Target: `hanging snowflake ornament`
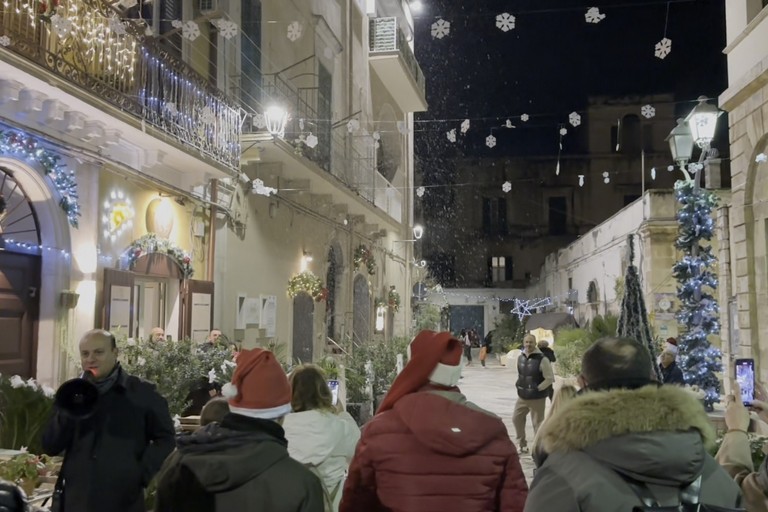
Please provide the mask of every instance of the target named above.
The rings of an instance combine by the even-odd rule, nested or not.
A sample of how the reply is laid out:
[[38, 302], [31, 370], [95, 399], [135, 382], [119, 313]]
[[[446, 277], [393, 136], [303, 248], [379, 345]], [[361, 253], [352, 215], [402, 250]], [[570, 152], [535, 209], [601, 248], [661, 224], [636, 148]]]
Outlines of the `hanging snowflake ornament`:
[[71, 32], [74, 27], [74, 23], [70, 20], [66, 18], [64, 18], [57, 14], [54, 14], [50, 19], [51, 24], [54, 30], [58, 37], [63, 38], [67, 36]]
[[602, 173], [604, 183], [607, 184], [611, 183], [610, 182], [610, 175], [608, 171]]
[[654, 180], [656, 179], [656, 168], [654, 167], [652, 167], [651, 172], [651, 179]]
[[425, 187], [423, 186], [419, 186], [416, 190], [416, 196], [420, 198], [424, 196], [425, 192]]
[[287, 32], [287, 37], [290, 41], [294, 42], [301, 38], [303, 30], [302, 24], [298, 21], [293, 21], [288, 25]]
[[671, 39], [665, 37], [655, 45], [655, 56], [658, 58], [663, 60], [665, 57], [671, 53], [671, 47], [672, 43]]
[[528, 122], [529, 118], [529, 116], [527, 113], [523, 113], [520, 117], [521, 121], [524, 122]]
[[470, 129], [470, 121], [469, 119], [465, 119], [461, 124], [460, 129], [461, 127], [461, 133], [464, 134]]
[[601, 22], [607, 16], [603, 13], [601, 13], [598, 7], [590, 7], [585, 14], [585, 19], [587, 23], [596, 24]]
[[318, 144], [318, 137], [311, 133], [306, 137], [305, 144], [310, 148], [315, 148]]
[[496, 18], [496, 27], [502, 31], [507, 32], [515, 28], [515, 24], [516, 20], [515, 16], [505, 12], [497, 15]]
[[456, 134], [456, 130], [455, 128], [450, 130], [446, 133], [447, 138], [450, 142], [455, 143], [457, 139]]
[[171, 23], [172, 27], [178, 29], [182, 27], [183, 26], [183, 22], [179, 20], [172, 20]]
[[202, 123], [207, 124], [214, 124], [216, 120], [215, 113], [211, 107], [204, 107], [202, 111], [201, 118]]
[[492, 148], [496, 146], [496, 138], [492, 134], [486, 137], [486, 145], [490, 148]]
[[176, 105], [174, 102], [167, 102], [164, 107], [165, 110], [169, 115], [173, 116], [177, 114], [178, 112]]
[[347, 124], [347, 129], [350, 134], [355, 132], [360, 128], [360, 124], [358, 120], [356, 119], [351, 119]]
[[574, 111], [569, 116], [569, 121], [572, 126], [577, 127], [581, 124], [581, 117], [578, 113]]
[[8, 47], [11, 43], [11, 40], [9, 36], [5, 35], [1, 36], [0, 37], [0, 46], [4, 47]]
[[508, 193], [511, 191], [512, 186], [510, 181], [505, 181], [502, 186], [502, 188], [503, 192]]
[[585, 175], [578, 175], [578, 183], [580, 187], [583, 187], [585, 178]]
[[182, 37], [187, 40], [192, 41], [196, 40], [201, 34], [200, 29], [197, 23], [193, 20], [189, 20], [185, 22], [182, 28]]
[[126, 35], [126, 27], [122, 21], [118, 17], [114, 16], [109, 18], [108, 26], [111, 31], [118, 35]]
[[431, 25], [431, 36], [437, 39], [441, 39], [450, 34], [450, 22], [443, 19], [439, 19]]
[[565, 136], [568, 132], [567, 128], [563, 127], [561, 129], [560, 127], [559, 133], [561, 136]]
[[756, 163], [764, 163], [768, 161], [768, 155], [767, 155], [764, 153], [758, 153], [760, 154], [756, 155], [755, 160]]
[[236, 36], [238, 32], [238, 24], [230, 20], [220, 20], [218, 24], [218, 28], [220, 35], [226, 39], [229, 40]]
[[647, 104], [641, 107], [641, 115], [648, 119], [654, 118], [656, 114], [656, 110], [651, 104]]

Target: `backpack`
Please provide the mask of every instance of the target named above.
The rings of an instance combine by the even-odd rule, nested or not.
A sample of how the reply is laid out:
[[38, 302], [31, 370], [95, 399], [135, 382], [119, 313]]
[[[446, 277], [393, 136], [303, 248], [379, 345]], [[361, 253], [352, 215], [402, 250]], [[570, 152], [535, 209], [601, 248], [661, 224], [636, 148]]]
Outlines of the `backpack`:
[[637, 506], [633, 508], [632, 512], [746, 512], [746, 509], [733, 507], [724, 508], [722, 507], [699, 503], [702, 476], [700, 476], [688, 485], [680, 488], [679, 495], [679, 504], [663, 506], [659, 505], [658, 501], [646, 484], [640, 481], [635, 480], [621, 473], [617, 472], [633, 491], [643, 504], [642, 506]]
[[313, 464], [304, 464], [320, 481], [324, 497], [324, 512], [336, 512], [333, 505], [336, 498], [342, 487], [344, 480], [343, 478], [335, 485], [333, 489], [329, 491], [326, 487], [322, 476], [317, 468], [317, 466]]

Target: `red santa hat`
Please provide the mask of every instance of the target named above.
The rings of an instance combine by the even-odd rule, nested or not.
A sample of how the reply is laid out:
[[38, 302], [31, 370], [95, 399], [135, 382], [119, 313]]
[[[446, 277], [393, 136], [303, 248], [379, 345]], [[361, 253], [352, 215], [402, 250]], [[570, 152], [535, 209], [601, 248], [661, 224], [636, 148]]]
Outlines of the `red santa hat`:
[[430, 382], [441, 386], [452, 387], [456, 386], [461, 375], [462, 351], [462, 343], [447, 332], [438, 333], [433, 331], [423, 330], [415, 337], [409, 346], [409, 362], [395, 380], [376, 414], [391, 409], [398, 400], [406, 395], [417, 391]]
[[679, 350], [677, 340], [673, 337], [671, 337], [666, 340], [664, 347], [664, 351], [677, 355]]
[[224, 385], [222, 389], [222, 394], [229, 399], [230, 412], [254, 418], [271, 419], [280, 418], [291, 412], [291, 388], [285, 373], [272, 352], [257, 348], [250, 350], [242, 350], [237, 357], [236, 366], [231, 382]]

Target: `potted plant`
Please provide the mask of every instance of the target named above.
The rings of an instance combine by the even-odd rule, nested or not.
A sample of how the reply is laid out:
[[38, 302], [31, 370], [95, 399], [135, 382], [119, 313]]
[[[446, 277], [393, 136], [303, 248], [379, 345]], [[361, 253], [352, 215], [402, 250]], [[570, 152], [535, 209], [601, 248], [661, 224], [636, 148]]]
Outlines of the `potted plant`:
[[50, 473], [52, 464], [50, 459], [44, 455], [40, 456], [26, 452], [17, 455], [7, 460], [0, 462], [0, 478], [14, 483], [20, 486], [28, 496], [32, 495], [44, 476]]

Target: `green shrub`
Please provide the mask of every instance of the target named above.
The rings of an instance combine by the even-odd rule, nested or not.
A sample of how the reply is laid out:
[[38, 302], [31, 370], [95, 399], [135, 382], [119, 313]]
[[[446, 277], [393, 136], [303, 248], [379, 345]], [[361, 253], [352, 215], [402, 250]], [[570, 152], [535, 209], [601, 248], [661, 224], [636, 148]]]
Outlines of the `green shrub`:
[[608, 336], [615, 336], [617, 331], [618, 317], [611, 315], [598, 316], [593, 319], [587, 328], [563, 328], [555, 331], [555, 345], [558, 373], [564, 377], [571, 377], [578, 376], [581, 371], [581, 362], [584, 352], [598, 339]]
[[0, 448], [5, 449], [18, 450], [25, 446], [29, 452], [36, 454], [42, 454], [41, 438], [43, 429], [50, 415], [53, 404], [54, 390], [47, 386], [42, 386], [33, 379], [24, 380], [17, 375], [10, 377], [0, 376]]

